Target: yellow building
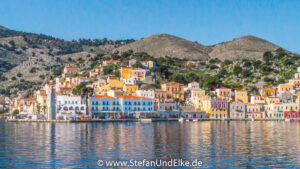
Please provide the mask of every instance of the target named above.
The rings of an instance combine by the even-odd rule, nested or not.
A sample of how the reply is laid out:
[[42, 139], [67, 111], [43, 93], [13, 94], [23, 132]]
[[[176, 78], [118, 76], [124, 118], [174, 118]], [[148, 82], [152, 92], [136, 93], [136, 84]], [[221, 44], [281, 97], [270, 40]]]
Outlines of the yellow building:
[[284, 111], [299, 111], [299, 104], [297, 103], [285, 103], [284, 106]]
[[242, 101], [244, 103], [248, 103], [248, 98], [247, 91], [245, 90], [236, 89], [235, 92], [235, 100], [238, 101]]
[[148, 61], [147, 64], [149, 69], [155, 68], [155, 62], [151, 61]]
[[117, 78], [115, 77], [109, 77], [107, 80], [107, 82], [110, 88], [115, 89], [122, 89], [124, 84], [124, 83]]
[[138, 86], [137, 85], [133, 85], [127, 84], [123, 86], [123, 91], [129, 94], [135, 93], [138, 89]]
[[193, 106], [197, 109], [201, 109], [201, 102], [203, 97], [205, 97], [205, 90], [201, 89], [192, 89], [191, 92], [191, 102], [195, 105]]
[[261, 94], [264, 98], [265, 97], [275, 96], [276, 92], [275, 94], [275, 88], [271, 86], [267, 87], [266, 87], [262, 89], [261, 90]]
[[247, 104], [246, 107], [246, 118], [250, 118], [261, 119], [265, 118], [264, 112], [262, 112], [259, 105], [257, 104]]
[[205, 111], [208, 118], [217, 119], [221, 119], [228, 118], [228, 102], [226, 98], [215, 98], [205, 97], [202, 99], [201, 110], [204, 111]]
[[121, 67], [121, 78], [123, 79], [132, 77], [133, 73], [132, 72], [132, 67]]
[[278, 84], [277, 91], [279, 95], [285, 92], [289, 92], [293, 93], [293, 88], [292, 84], [280, 84], [279, 86]]

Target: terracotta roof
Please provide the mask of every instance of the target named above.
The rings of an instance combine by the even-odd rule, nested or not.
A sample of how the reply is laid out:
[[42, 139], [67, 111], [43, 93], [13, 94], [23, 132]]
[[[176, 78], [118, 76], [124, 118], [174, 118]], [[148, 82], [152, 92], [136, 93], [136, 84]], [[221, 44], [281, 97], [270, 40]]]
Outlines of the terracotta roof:
[[24, 100], [33, 100], [33, 98], [24, 98]]
[[131, 96], [122, 96], [120, 97], [118, 98], [121, 99], [123, 98], [124, 99], [150, 99], [145, 97]]
[[124, 86], [136, 86], [138, 85], [127, 84]]
[[91, 98], [104, 98], [113, 99], [115, 98], [110, 96], [104, 95], [97, 95]]
[[77, 67], [66, 67], [66, 69], [80, 69]]
[[235, 91], [240, 92], [246, 92], [246, 90], [242, 89], [235, 89]]
[[229, 89], [231, 88], [222, 87], [220, 88], [218, 89]]

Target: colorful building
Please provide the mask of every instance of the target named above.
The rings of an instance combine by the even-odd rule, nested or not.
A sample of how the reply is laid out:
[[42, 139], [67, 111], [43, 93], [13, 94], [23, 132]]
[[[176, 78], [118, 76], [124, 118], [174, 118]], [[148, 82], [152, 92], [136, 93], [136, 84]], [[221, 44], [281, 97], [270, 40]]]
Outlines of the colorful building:
[[248, 103], [248, 95], [246, 90], [244, 90], [236, 89], [235, 92], [235, 100], [238, 101], [242, 101], [244, 103]]
[[229, 108], [229, 110], [230, 118], [235, 119], [244, 119], [245, 117], [246, 104], [242, 102], [237, 101], [233, 101], [235, 102], [229, 103], [230, 110]]
[[120, 60], [106, 60], [104, 61], [103, 62], [103, 66], [108, 66], [106, 65], [112, 64], [116, 65], [120, 63]]
[[175, 82], [167, 82], [169, 83], [165, 83], [161, 85], [161, 88], [162, 90], [167, 92], [167, 97], [172, 98], [176, 98], [182, 100], [184, 100], [184, 86], [185, 88], [184, 84], [182, 84]]
[[278, 95], [280, 95], [285, 92], [289, 92], [294, 93], [293, 88], [294, 87], [290, 84], [280, 84], [279, 86], [278, 84], [277, 91]]
[[122, 112], [121, 105], [121, 101], [117, 98], [112, 97], [103, 95], [96, 95], [98, 96], [91, 97], [89, 100], [89, 110], [92, 116], [98, 118], [118, 118], [122, 116], [122, 115], [126, 115], [126, 113]]
[[192, 83], [188, 83], [188, 88], [193, 89], [199, 89], [200, 87], [199, 88], [199, 83], [197, 82], [190, 82]]
[[132, 70], [132, 75], [135, 79], [137, 81], [144, 81], [145, 80], [145, 76], [146, 72], [145, 69], [136, 68]]
[[122, 79], [127, 78], [129, 78], [133, 76], [133, 72], [132, 67], [121, 67], [121, 77]]
[[191, 92], [191, 101], [194, 105], [196, 109], [201, 109], [201, 102], [202, 100], [205, 96], [205, 90], [198, 88], [194, 89], [192, 89]]
[[218, 98], [204, 97], [202, 100], [202, 106], [201, 110], [206, 112], [207, 116], [207, 117], [215, 119], [221, 119], [228, 118], [228, 100], [225, 98]]
[[135, 93], [138, 89], [138, 86], [136, 85], [131, 85], [127, 84], [123, 86], [123, 91], [127, 93], [127, 94], [131, 94]]
[[266, 97], [265, 100], [266, 100], [266, 104], [279, 103], [280, 103], [280, 101], [279, 97]]
[[227, 98], [231, 99], [231, 89], [230, 88], [222, 87], [217, 89], [216, 88], [217, 97], [222, 98]]
[[264, 112], [262, 111], [260, 106], [257, 104], [246, 104], [246, 118], [251, 118], [260, 119], [265, 118]]
[[272, 103], [270, 104], [265, 106], [266, 116], [266, 118], [275, 119], [280, 119], [284, 118], [284, 104], [282, 103]]
[[260, 94], [261, 92], [261, 96], [266, 97], [271, 97], [276, 95], [275, 90], [275, 88], [271, 86], [267, 87], [266, 87], [262, 89], [261, 88]]
[[149, 98], [134, 96], [121, 96], [123, 97], [119, 97], [121, 105], [121, 108], [122, 112], [126, 113], [131, 116], [138, 117], [136, 118], [143, 117], [148, 117], [152, 115], [153, 115], [154, 109], [154, 100]]

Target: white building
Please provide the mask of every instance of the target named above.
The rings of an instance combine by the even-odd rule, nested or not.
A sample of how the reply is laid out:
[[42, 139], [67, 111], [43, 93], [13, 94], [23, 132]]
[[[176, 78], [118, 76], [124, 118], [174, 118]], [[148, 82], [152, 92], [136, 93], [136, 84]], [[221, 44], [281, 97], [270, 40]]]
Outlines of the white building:
[[57, 114], [60, 115], [71, 115], [75, 116], [76, 115], [85, 115], [86, 113], [86, 106], [84, 102], [81, 98], [81, 96], [63, 95], [57, 95], [56, 98], [56, 102]]
[[136, 83], [136, 81], [134, 77], [129, 77], [131, 78], [126, 78], [122, 79], [125, 85], [129, 84], [130, 85], [135, 85]]
[[150, 99], [154, 99], [155, 98], [155, 94], [154, 90], [137, 90], [135, 93], [136, 96], [150, 98]]
[[175, 101], [167, 100], [165, 101], [156, 101], [155, 104], [155, 112], [156, 110], [158, 114], [159, 114], [161, 118], [178, 118], [179, 116], [180, 111], [178, 107], [176, 102]]
[[195, 89], [199, 89], [200, 87], [199, 88], [199, 83], [195, 82], [192, 82], [188, 84], [188, 88]]

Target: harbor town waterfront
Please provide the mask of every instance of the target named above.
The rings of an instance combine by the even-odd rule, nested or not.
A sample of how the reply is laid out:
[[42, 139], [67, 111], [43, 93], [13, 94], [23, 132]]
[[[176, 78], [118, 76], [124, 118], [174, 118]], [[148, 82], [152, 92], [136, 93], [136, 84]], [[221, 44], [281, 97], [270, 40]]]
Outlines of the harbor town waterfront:
[[258, 168], [300, 168], [300, 50], [299, 46], [300, 32], [300, 1], [224, 0], [88, 0], [67, 1], [51, 0], [36, 1], [16, 0], [0, 0], [0, 169], [79, 168], [205, 168], [247, 169]]
[[0, 122], [0, 168], [98, 168], [98, 160], [107, 161], [121, 161], [132, 160], [143, 161], [145, 158], [147, 161], [158, 160], [168, 161], [174, 159], [181, 159], [187, 161], [192, 161], [197, 160], [202, 162], [201, 168], [244, 168], [287, 167], [300, 168], [300, 163], [299, 161], [300, 151], [299, 143], [300, 139], [300, 122], [270, 121], [219, 121], [185, 122], [175, 122], [163, 122], [143, 123], [137, 122], [115, 123], [28, 123]]

